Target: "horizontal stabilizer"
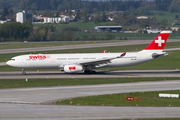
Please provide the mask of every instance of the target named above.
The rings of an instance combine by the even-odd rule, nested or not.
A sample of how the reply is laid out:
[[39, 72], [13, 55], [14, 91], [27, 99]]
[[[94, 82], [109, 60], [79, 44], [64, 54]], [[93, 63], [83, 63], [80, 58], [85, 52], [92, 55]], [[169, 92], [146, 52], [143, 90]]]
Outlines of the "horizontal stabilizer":
[[152, 56], [154, 59], [161, 57], [167, 56], [169, 54], [165, 52], [161, 53], [163, 54], [153, 53]]

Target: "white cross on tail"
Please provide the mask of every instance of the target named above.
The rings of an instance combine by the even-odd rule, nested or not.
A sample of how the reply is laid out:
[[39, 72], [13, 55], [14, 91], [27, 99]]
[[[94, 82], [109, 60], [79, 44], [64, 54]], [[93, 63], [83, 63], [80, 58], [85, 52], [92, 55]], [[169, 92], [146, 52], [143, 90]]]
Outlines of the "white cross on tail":
[[160, 35], [158, 38], [158, 40], [155, 40], [155, 43], [158, 43], [158, 46], [161, 47], [163, 42], [164, 44], [165, 42], [165, 40], [162, 40]]

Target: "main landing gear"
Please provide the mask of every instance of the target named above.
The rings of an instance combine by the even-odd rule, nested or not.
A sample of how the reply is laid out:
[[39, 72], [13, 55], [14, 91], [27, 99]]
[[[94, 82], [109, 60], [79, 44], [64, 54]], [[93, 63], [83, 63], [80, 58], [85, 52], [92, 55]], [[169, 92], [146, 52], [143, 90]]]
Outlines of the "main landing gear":
[[24, 69], [22, 69], [22, 74], [25, 75], [26, 75], [26, 73]]
[[96, 74], [96, 71], [90, 70], [84, 70], [84, 73], [87, 74]]

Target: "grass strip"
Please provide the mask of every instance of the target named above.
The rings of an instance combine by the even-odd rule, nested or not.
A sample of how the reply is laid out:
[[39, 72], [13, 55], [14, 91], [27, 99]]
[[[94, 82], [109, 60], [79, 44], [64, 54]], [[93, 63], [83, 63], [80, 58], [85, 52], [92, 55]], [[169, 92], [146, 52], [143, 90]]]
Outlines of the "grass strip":
[[156, 78], [87, 78], [63, 79], [30, 79], [29, 78], [27, 82], [26, 83], [26, 79], [4, 79], [0, 80], [0, 88], [12, 88], [29, 87], [36, 87], [51, 86], [74, 85], [85, 85], [102, 84], [121, 83], [134, 82], [139, 82], [144, 81], [142, 82], [149, 81], [155, 81], [172, 80], [179, 80], [180, 78], [178, 77], [168, 77], [158, 78], [154, 77]]
[[[171, 91], [165, 91], [141, 92], [119, 93], [121, 94], [104, 95], [92, 96], [76, 98], [72, 99], [59, 101], [55, 102], [55, 104], [62, 105], [81, 105], [106, 106], [180, 106], [180, 99], [178, 98], [161, 98], [159, 97], [159, 93], [176, 94], [180, 94], [180, 90], [175, 90]], [[138, 99], [133, 101], [128, 101], [127, 102], [126, 97], [135, 97]]]
[[[23, 43], [17, 44], [19, 43], [15, 44], [6, 44], [0, 45], [0, 49], [11, 49], [22, 48], [26, 48], [41, 47], [48, 47], [57, 46], [70, 45], [83, 44], [87, 44], [87, 42], [54, 42], [48, 43], [49, 42], [45, 43]], [[91, 43], [93, 43], [92, 41]]]
[[53, 42], [49, 42], [35, 43], [27, 42], [29, 43], [22, 43], [24, 42], [20, 43], [7, 44], [3, 44], [1, 45], [0, 43], [0, 50], [5, 49], [10, 49], [27, 48], [42, 47], [49, 47], [58, 46], [73, 45], [89, 44], [100, 43], [108, 43], [117, 42], [121, 42], [119, 41], [111, 41], [113, 40], [105, 41], [95, 41], [95, 43], [92, 39], [92, 41], [76, 41], [72, 42], [72, 41]]

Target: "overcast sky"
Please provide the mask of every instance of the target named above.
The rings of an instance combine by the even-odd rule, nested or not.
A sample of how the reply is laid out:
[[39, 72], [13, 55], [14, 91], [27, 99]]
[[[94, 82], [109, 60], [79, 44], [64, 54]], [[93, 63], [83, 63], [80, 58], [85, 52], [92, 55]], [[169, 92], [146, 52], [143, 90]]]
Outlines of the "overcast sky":
[[[80, 0], [83, 1], [133, 1], [131, 0]], [[156, 1], [154, 0], [146, 0], [148, 1]], [[141, 1], [139, 0], [133, 0], [136, 1]], [[144, 0], [144, 1], [145, 1], [145, 0]]]

